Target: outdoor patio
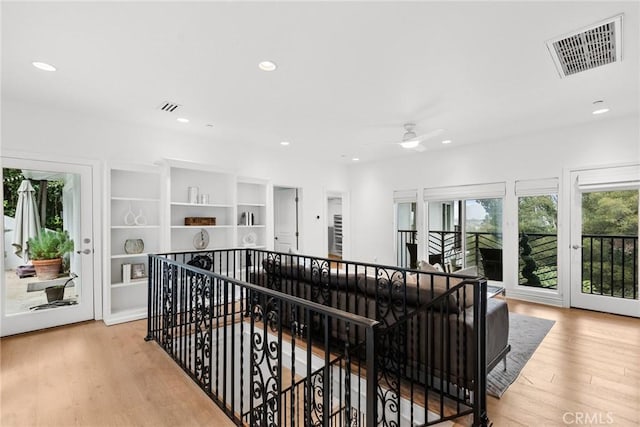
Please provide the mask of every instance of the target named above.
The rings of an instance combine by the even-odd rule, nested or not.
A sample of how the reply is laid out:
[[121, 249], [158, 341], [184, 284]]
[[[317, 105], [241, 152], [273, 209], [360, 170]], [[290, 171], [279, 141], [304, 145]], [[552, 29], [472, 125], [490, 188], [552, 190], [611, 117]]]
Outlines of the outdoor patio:
[[[32, 307], [47, 303], [47, 299], [44, 287], [59, 284], [64, 284], [69, 278], [69, 276], [60, 277], [52, 281], [48, 280], [44, 281], [34, 277], [19, 278], [16, 274], [14, 270], [5, 270], [6, 306], [4, 307], [6, 314], [15, 314], [19, 313], [30, 312]], [[64, 298], [68, 299], [77, 297], [73, 283], [70, 283], [65, 290]]]

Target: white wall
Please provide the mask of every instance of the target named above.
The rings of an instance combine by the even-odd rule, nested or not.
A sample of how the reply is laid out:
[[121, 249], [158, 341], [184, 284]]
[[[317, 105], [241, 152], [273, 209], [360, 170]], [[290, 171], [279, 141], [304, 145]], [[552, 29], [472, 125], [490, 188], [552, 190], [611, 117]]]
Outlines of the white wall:
[[[609, 120], [596, 119], [578, 128], [552, 130], [479, 145], [448, 146], [408, 156], [355, 165], [348, 170], [352, 201], [352, 259], [371, 262], [375, 259], [384, 264], [395, 265], [394, 236], [389, 230], [393, 230], [393, 191], [397, 189], [435, 187], [480, 183], [507, 182], [507, 195], [505, 199], [505, 225], [513, 230], [517, 225], [517, 202], [514, 195], [514, 181], [524, 179], [558, 177], [562, 182], [564, 170], [578, 167], [628, 163], [640, 161], [639, 121], [637, 117]], [[559, 206], [560, 228], [567, 226], [562, 223], [563, 212], [569, 208], [569, 196], [561, 193]], [[517, 258], [517, 242], [505, 243], [505, 257]], [[505, 277], [515, 277], [512, 281], [517, 281], [517, 266], [509, 270], [505, 262]], [[424, 205], [418, 202], [418, 217], [424, 216]], [[568, 246], [568, 241], [559, 240], [560, 251]], [[563, 260], [568, 260], [568, 254], [559, 254]], [[515, 253], [507, 254], [508, 250]]]
[[347, 191], [346, 169], [342, 166], [324, 163], [313, 156], [302, 155], [299, 147], [281, 147], [275, 140], [273, 149], [264, 149], [252, 144], [226, 143], [181, 132], [100, 119], [59, 110], [3, 99], [2, 112], [2, 153], [18, 151], [35, 154], [39, 156], [50, 154], [60, 157], [66, 155], [76, 158], [122, 162], [153, 163], [164, 158], [177, 159], [196, 162], [237, 171], [238, 175], [269, 179], [275, 185], [303, 188], [301, 212], [301, 234], [305, 253], [326, 256], [324, 219], [325, 205], [324, 193], [327, 189]]

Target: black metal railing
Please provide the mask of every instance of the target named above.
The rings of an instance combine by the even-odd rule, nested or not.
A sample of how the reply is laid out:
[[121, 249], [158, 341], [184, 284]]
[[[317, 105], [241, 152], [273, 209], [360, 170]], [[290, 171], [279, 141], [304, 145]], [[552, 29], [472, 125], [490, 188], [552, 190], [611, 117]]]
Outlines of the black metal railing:
[[[169, 254], [162, 256], [150, 256], [150, 296], [148, 338], [157, 341], [169, 354], [236, 424], [253, 426], [284, 425], [293, 410], [302, 408], [303, 422], [297, 425], [317, 425], [316, 421], [329, 418], [327, 411], [336, 411], [336, 406], [349, 400], [349, 389], [342, 400], [322, 385], [334, 380], [328, 361], [334, 352], [345, 354], [348, 362], [359, 366], [369, 384], [376, 384], [374, 358], [369, 362], [353, 358], [348, 350], [329, 340], [331, 323], [339, 320], [348, 328], [360, 328], [366, 353], [373, 353], [375, 327], [379, 322], [232, 278], [246, 275], [251, 263], [245, 251], [228, 250], [194, 254]], [[295, 384], [299, 376], [306, 378], [305, 395], [320, 397], [320, 401], [309, 397], [299, 404], [286, 400], [287, 383]], [[311, 323], [311, 318], [325, 333], [320, 337], [300, 325]], [[208, 256], [215, 262], [206, 262], [209, 271], [175, 260], [180, 259], [197, 264], [202, 262]], [[375, 425], [375, 411], [369, 411], [366, 426]], [[325, 356], [320, 358], [314, 355], [315, 348], [322, 348]], [[367, 414], [364, 407], [355, 405], [357, 413]], [[218, 270], [222, 266], [234, 270]], [[313, 378], [316, 384], [308, 384]]]
[[[429, 259], [432, 264], [439, 263], [451, 266], [455, 270], [463, 267], [463, 257], [466, 261], [465, 266], [478, 266], [480, 274], [492, 280], [502, 281], [502, 234], [489, 232], [468, 232], [465, 237], [466, 251], [466, 257], [462, 252], [462, 232], [456, 231], [445, 231], [431, 230], [429, 234]], [[530, 259], [521, 258], [519, 262], [519, 273], [521, 285], [557, 288], [557, 236], [549, 234], [526, 233], [526, 240], [521, 237], [520, 244], [529, 245]], [[535, 265], [530, 262], [535, 261]]]
[[443, 266], [448, 265], [462, 267], [462, 253], [461, 232], [457, 231], [435, 231], [429, 231], [428, 250], [429, 258], [428, 260], [430, 264], [439, 264]]
[[582, 238], [582, 292], [628, 299], [638, 299], [638, 236], [584, 234]]
[[417, 230], [397, 230], [397, 264], [399, 267], [417, 269]]
[[150, 255], [148, 339], [156, 341], [226, 413], [238, 425], [311, 426], [430, 425], [471, 414], [474, 425], [486, 425], [486, 280], [434, 273], [421, 273], [399, 268], [278, 253], [254, 249], [232, 249], [201, 252]]
[[449, 266], [452, 271], [463, 267], [478, 266], [480, 273], [491, 280], [502, 280], [502, 234], [490, 232], [470, 232], [464, 233], [465, 247], [465, 253], [463, 253], [462, 243], [463, 233], [459, 231], [448, 231], [430, 230], [428, 246], [430, 264], [438, 263], [444, 266]]

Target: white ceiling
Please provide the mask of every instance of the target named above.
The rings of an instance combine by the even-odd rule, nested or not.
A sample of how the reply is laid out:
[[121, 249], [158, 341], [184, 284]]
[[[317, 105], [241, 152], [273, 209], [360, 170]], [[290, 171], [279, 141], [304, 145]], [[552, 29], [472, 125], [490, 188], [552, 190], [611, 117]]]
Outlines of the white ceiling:
[[[177, 130], [235, 144], [260, 144], [277, 150], [294, 149], [306, 154], [348, 163], [354, 155], [364, 161], [397, 155], [411, 155], [391, 142], [401, 140], [403, 122], [415, 121], [418, 135], [443, 127], [445, 132], [427, 143], [428, 149], [447, 149], [439, 141], [452, 138], [455, 145], [487, 142], [515, 135], [639, 114], [639, 2], [475, 2], [240, 2], [206, 2], [2, 3], [2, 96], [100, 117]], [[544, 41], [591, 24], [623, 12], [623, 61], [560, 80]], [[591, 116], [592, 102], [601, 98], [609, 104], [611, 112], [602, 116]], [[156, 109], [166, 99], [184, 105], [179, 113], [169, 114]], [[274, 60], [280, 68], [270, 74], [259, 70], [256, 64], [263, 59]], [[59, 70], [51, 74], [31, 67], [32, 60], [53, 63]], [[177, 115], [191, 119], [187, 125], [175, 122]], [[283, 139], [293, 143], [288, 149], [278, 145]]]

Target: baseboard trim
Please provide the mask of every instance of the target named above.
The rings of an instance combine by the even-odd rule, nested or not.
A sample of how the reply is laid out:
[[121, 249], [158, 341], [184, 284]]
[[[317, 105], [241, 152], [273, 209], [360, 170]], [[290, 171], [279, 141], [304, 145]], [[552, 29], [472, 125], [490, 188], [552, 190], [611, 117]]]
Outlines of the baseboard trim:
[[121, 323], [143, 319], [147, 317], [147, 309], [135, 309], [114, 313], [109, 316], [104, 318], [103, 321], [107, 326], [109, 326]]
[[557, 294], [550, 294], [538, 292], [524, 291], [513, 289], [507, 289], [506, 295], [508, 299], [515, 299], [530, 302], [537, 303], [559, 307], [564, 307], [564, 304], [562, 296]]

